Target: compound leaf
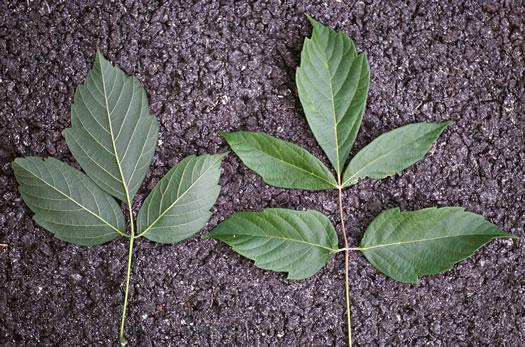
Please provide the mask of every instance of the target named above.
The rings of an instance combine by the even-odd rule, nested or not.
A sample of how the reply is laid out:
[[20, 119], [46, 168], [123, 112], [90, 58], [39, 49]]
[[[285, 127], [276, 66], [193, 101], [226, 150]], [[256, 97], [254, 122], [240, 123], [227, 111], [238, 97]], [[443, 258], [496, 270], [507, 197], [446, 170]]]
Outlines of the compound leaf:
[[315, 190], [332, 189], [337, 187], [337, 182], [328, 168], [318, 159], [304, 149], [294, 144], [284, 141], [263, 133], [241, 131], [233, 133], [220, 133], [226, 140], [230, 146], [243, 162], [248, 167], [261, 176], [266, 183], [277, 187], [295, 189]]
[[364, 53], [357, 54], [354, 43], [348, 36], [341, 32], [336, 32], [309, 17], [313, 30], [311, 39], [305, 39], [301, 57], [301, 64], [296, 73], [296, 81], [299, 97], [309, 125], [317, 141], [324, 151], [337, 173], [339, 178], [360, 126], [365, 107], [369, 84], [370, 76], [368, 61]]
[[66, 142], [73, 155], [87, 175], [106, 192], [126, 203], [131, 201], [142, 183], [153, 158], [158, 136], [158, 127], [156, 118], [149, 113], [149, 109], [147, 95], [136, 78], [132, 76], [128, 77], [122, 70], [113, 66], [97, 49], [96, 60], [85, 81], [76, 90], [71, 112], [72, 126], [66, 130]]
[[43, 159], [36, 157], [16, 158], [12, 166], [19, 185], [19, 190], [26, 204], [35, 214], [33, 218], [35, 222], [52, 233], [59, 239], [79, 245], [98, 245], [114, 239], [120, 234], [124, 235], [126, 226], [124, 217], [120, 208], [116, 201], [92, 182], [86, 175], [66, 164], [54, 158]]
[[215, 203], [221, 190], [218, 184], [220, 173], [220, 166], [222, 159], [227, 153], [215, 155], [188, 156], [173, 168], [159, 181], [145, 201], [140, 210], [137, 219], [137, 225], [139, 236], [143, 236], [153, 241], [161, 243], [175, 243], [192, 236], [205, 226], [211, 215], [210, 209]]
[[402, 212], [397, 208], [387, 210], [378, 215], [370, 224], [365, 233], [359, 248], [371, 264], [382, 273], [393, 279], [401, 282], [416, 283], [419, 275], [429, 275], [444, 272], [451, 269], [454, 264], [470, 256], [479, 248], [493, 239], [505, 237], [512, 238], [516, 236], [504, 232], [496, 226], [477, 214], [465, 211], [459, 207], [445, 207], [443, 208], [428, 208], [423, 210]]
[[338, 242], [337, 235], [333, 226], [325, 215], [313, 210], [299, 211], [284, 209], [266, 209], [262, 212], [242, 212], [236, 213], [220, 224], [211, 232], [202, 237], [207, 238], [213, 238], [218, 239], [228, 244], [238, 253], [250, 259], [254, 260], [257, 267], [278, 272], [288, 272], [288, 279], [304, 279], [312, 276], [319, 271], [338, 250]]
[[343, 179], [343, 186], [349, 186], [356, 183], [359, 179], [367, 177], [381, 179], [395, 174], [409, 167], [422, 158], [428, 152], [435, 141], [450, 122], [445, 122], [441, 123], [416, 123], [407, 125], [393, 130], [383, 134], [374, 140], [355, 155], [351, 160], [345, 171]]

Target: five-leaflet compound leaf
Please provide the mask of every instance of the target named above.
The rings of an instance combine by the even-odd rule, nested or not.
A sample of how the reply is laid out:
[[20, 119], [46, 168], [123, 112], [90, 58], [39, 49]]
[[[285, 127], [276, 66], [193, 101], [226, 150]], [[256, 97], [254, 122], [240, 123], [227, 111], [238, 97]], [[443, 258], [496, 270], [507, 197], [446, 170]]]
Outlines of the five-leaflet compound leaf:
[[[301, 66], [297, 69], [296, 80], [300, 100], [309, 125], [316, 139], [335, 169], [337, 180], [322, 163], [303, 148], [265, 134], [242, 131], [222, 135], [244, 164], [261, 176], [266, 183], [283, 188], [312, 190], [337, 189], [342, 233], [346, 239], [344, 223], [342, 190], [364, 178], [382, 179], [402, 171], [424, 157], [449, 122], [409, 124], [381, 135], [357, 153], [343, 172], [345, 164], [359, 129], [365, 106], [370, 77], [367, 59], [365, 53], [357, 54], [353, 41], [342, 32], [336, 32], [309, 17], [313, 29], [312, 38], [305, 40], [301, 56]], [[351, 333], [348, 256], [349, 250], [361, 250], [369, 261], [379, 270], [394, 279], [404, 282], [415, 282], [418, 275], [433, 274], [448, 270], [453, 264], [470, 255], [485, 243], [496, 237], [512, 237], [478, 215], [455, 208], [442, 208], [400, 213], [397, 209], [387, 211], [376, 218], [369, 227], [360, 248], [350, 248], [345, 241], [345, 258], [345, 273], [348, 332], [348, 345], [352, 344]], [[256, 261], [255, 265], [263, 269], [289, 272], [289, 278], [297, 279], [309, 277], [316, 273], [337, 250], [337, 240], [335, 232], [327, 217], [315, 211], [300, 212], [283, 209], [270, 209], [263, 212], [237, 212], [204, 237], [219, 239], [232, 246], [234, 251]], [[325, 243], [311, 240], [324, 240], [329, 242]], [[317, 225], [319, 219], [324, 226]], [[309, 249], [311, 243], [317, 245]]]

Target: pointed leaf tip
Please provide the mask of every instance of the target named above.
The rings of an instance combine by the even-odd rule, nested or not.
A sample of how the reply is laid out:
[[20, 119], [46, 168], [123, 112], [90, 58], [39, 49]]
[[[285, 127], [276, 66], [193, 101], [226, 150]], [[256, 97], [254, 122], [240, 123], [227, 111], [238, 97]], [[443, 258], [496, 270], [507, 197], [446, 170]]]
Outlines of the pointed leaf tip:
[[366, 103], [370, 77], [370, 73], [367, 59], [364, 54], [357, 54], [354, 43], [348, 36], [341, 32], [337, 32], [309, 17], [313, 29], [311, 39], [305, 39], [301, 57], [301, 63], [296, 73], [296, 81], [299, 97], [309, 125], [316, 139], [336, 171], [339, 178], [355, 140], [360, 126]]
[[315, 30], [324, 29], [331, 30], [335, 32], [333, 29], [328, 26], [326, 26], [321, 23], [308, 14], [305, 14], [313, 28], [314, 32]]
[[454, 264], [470, 256], [481, 247], [495, 238], [512, 238], [516, 236], [503, 231], [495, 225], [487, 221], [480, 215], [466, 211], [459, 207], [444, 207], [402, 212], [397, 208], [384, 211], [373, 220], [366, 230], [359, 248], [371, 264], [382, 273], [393, 279], [401, 282], [416, 283], [419, 276], [436, 274], [450, 270]]
[[440, 123], [413, 123], [390, 131], [378, 137], [356, 154], [351, 160], [343, 175], [343, 186], [347, 187], [358, 182], [359, 179], [368, 178], [380, 179], [394, 175], [409, 167], [424, 157], [431, 148], [433, 144], [450, 123], [450, 121]]
[[317, 21], [311, 16], [307, 13], [305, 13], [305, 15], [310, 22], [310, 23], [314, 23], [313, 22], [317, 23]]

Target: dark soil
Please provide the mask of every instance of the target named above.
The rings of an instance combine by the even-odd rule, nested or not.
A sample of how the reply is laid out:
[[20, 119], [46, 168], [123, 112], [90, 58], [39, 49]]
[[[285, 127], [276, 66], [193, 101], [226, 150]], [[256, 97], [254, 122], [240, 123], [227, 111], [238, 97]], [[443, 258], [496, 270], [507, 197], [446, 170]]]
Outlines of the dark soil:
[[[116, 345], [123, 299], [127, 246], [123, 237], [103, 246], [81, 247], [61, 242], [31, 221], [32, 214], [19, 196], [10, 163], [18, 156], [53, 156], [70, 163], [74, 162], [60, 133], [70, 125], [70, 108], [76, 86], [83, 81], [94, 60], [96, 46], [110, 60], [140, 79], [150, 98], [151, 111], [158, 116], [161, 142], [137, 200], [142, 200], [167, 170], [187, 155], [228, 151], [217, 131], [247, 130], [264, 131], [302, 146], [326, 160], [308, 128], [295, 89], [295, 75], [304, 38], [312, 32], [304, 13], [347, 33], [369, 57], [372, 75], [368, 105], [353, 153], [382, 133], [410, 122], [454, 120], [421, 162], [400, 174], [381, 181], [365, 180], [345, 191], [345, 210], [351, 245], [357, 245], [368, 223], [384, 209], [397, 206], [406, 211], [433, 206], [463, 206], [521, 238], [514, 240], [495, 240], [445, 274], [421, 278], [417, 285], [399, 284], [377, 272], [360, 254], [351, 254], [351, 305], [355, 345], [500, 346], [525, 345], [524, 140], [525, 7], [522, 1], [422, 1], [260, 1], [171, 1], [163, 6], [151, 1], [126, 1], [124, 5], [106, 1], [0, 1], [0, 242], [9, 246], [0, 248], [0, 345], [5, 346], [45, 346]], [[175, 245], [162, 245], [139, 239], [135, 250], [126, 334], [133, 346], [167, 345], [246, 346], [345, 345], [344, 257], [339, 253], [314, 278], [289, 282], [284, 275], [256, 269], [252, 262], [235, 254], [226, 244], [195, 237]], [[223, 188], [206, 232], [236, 211], [277, 207], [320, 210], [329, 216], [337, 227], [336, 192], [304, 192], [268, 187], [232, 154], [225, 159], [221, 181]]]

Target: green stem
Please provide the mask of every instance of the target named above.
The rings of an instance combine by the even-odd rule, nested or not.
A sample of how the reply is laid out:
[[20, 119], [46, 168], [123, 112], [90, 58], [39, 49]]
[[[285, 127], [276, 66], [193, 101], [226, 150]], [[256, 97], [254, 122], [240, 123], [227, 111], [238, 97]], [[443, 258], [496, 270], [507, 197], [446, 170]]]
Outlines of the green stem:
[[123, 308], [121, 324], [119, 339], [122, 346], [127, 345], [127, 341], [124, 337], [124, 330], [127, 306], [129, 287], [131, 271], [132, 254], [134, 239], [135, 239], [134, 234], [134, 227], [133, 214], [131, 205], [128, 200], [129, 213], [130, 217], [130, 227], [131, 229], [130, 240], [128, 258], [128, 263], [126, 283], [125, 291]]
[[337, 252], [350, 251], [361, 251], [365, 249], [358, 247], [350, 247], [348, 248], [341, 248], [336, 251], [337, 254]]
[[348, 346], [350, 347], [352, 346], [351, 323], [350, 301], [349, 290], [349, 250], [347, 237], [344, 223], [344, 219], [342, 201], [342, 187], [339, 183], [338, 191], [340, 218], [345, 247], [344, 246], [345, 256], [345, 283], [346, 305], [347, 316], [348, 334]]

